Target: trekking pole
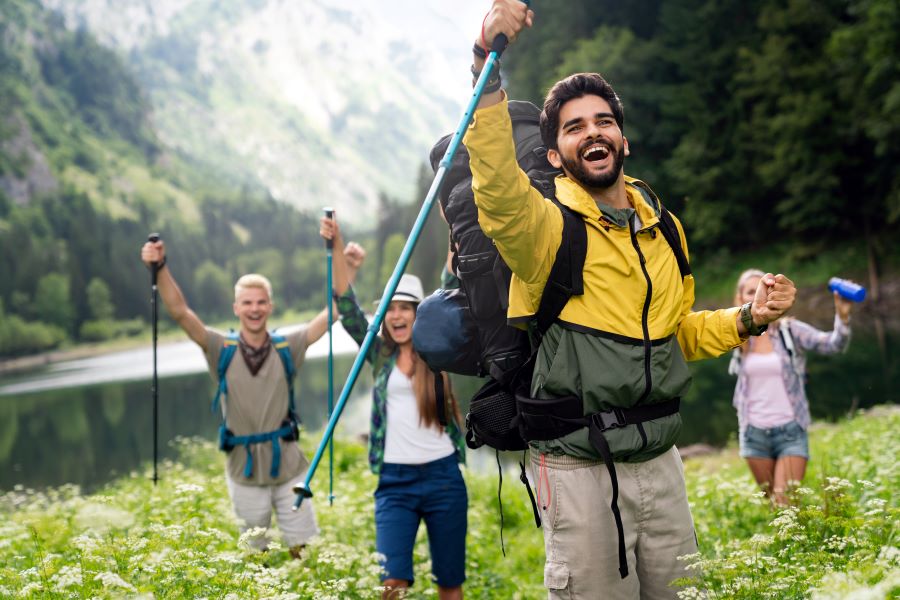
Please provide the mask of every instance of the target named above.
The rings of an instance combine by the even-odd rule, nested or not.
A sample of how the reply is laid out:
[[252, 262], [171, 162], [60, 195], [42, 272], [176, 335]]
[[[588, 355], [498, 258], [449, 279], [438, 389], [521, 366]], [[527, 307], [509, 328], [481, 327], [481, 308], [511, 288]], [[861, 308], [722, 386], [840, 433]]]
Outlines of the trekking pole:
[[[157, 328], [158, 320], [157, 303], [158, 291], [157, 280], [159, 265], [156, 261], [151, 266], [151, 313], [152, 335], [152, 361], [153, 367], [151, 388], [153, 403], [153, 475], [152, 479], [155, 487], [158, 481], [157, 465], [158, 459], [158, 384], [157, 361]], [[161, 240], [161, 236], [157, 233], [151, 233], [148, 237], [148, 242], [155, 243]]]
[[340, 417], [374, 339], [380, 329], [391, 298], [395, 292], [401, 277], [405, 270], [450, 165], [484, 91], [483, 90], [508, 42], [507, 36], [501, 33], [496, 36], [481, 73], [475, 85], [469, 103], [447, 148], [428, 192], [393, 272], [384, 290], [374, 316], [355, 360], [313, 459], [310, 464], [304, 482], [294, 485], [293, 490], [297, 497], [294, 504], [294, 510], [298, 510], [304, 498], [311, 498], [313, 494], [309, 485], [314, 476], [326, 445], [333, 435], [336, 424]]
[[[327, 279], [326, 288], [327, 294], [326, 298], [328, 326], [328, 417], [330, 421], [333, 411], [333, 313], [333, 286], [332, 273], [333, 251], [333, 240], [329, 238], [326, 242], [326, 266]], [[334, 441], [332, 436], [329, 440], [329, 505], [332, 506], [334, 498], [333, 485]], [[323, 209], [326, 217], [332, 220], [334, 212], [332, 208], [327, 207]]]

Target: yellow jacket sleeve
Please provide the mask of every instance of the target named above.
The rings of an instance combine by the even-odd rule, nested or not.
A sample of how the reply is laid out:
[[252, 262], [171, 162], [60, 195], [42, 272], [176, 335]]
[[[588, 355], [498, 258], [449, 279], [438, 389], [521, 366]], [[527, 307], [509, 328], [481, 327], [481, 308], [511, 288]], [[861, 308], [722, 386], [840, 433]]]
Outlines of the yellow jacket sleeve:
[[543, 285], [547, 279], [561, 241], [563, 220], [560, 210], [531, 186], [528, 177], [517, 165], [507, 99], [502, 102], [476, 111], [463, 141], [470, 155], [470, 166], [473, 177], [473, 190], [481, 227], [485, 234], [494, 241], [501, 255], [514, 274], [526, 283]]
[[[740, 307], [715, 310], [696, 311], [692, 310], [695, 299], [695, 281], [692, 274], [684, 278], [684, 293], [682, 303], [681, 318], [676, 332], [676, 336], [685, 358], [689, 361], [717, 357], [744, 342], [738, 334], [736, 320]], [[689, 258], [685, 234], [680, 221], [673, 215], [685, 255]]]

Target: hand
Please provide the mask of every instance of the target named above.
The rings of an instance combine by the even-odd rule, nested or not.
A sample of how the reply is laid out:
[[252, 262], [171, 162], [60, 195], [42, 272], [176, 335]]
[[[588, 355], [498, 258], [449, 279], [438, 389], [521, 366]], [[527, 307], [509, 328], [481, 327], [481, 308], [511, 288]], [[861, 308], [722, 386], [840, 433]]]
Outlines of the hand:
[[362, 246], [355, 242], [349, 242], [344, 249], [344, 256], [347, 267], [353, 271], [358, 270], [363, 263], [367, 255], [366, 251]]
[[486, 50], [489, 51], [495, 37], [502, 32], [506, 35], [511, 44], [522, 29], [533, 25], [534, 12], [521, 0], [495, 0], [484, 22], [483, 29], [483, 40], [480, 31], [476, 43], [480, 45], [487, 44]]
[[844, 298], [837, 292], [833, 292], [834, 299], [835, 311], [840, 320], [845, 324], [848, 324], [851, 310], [853, 304], [851, 301]]
[[324, 216], [320, 218], [320, 236], [326, 240], [333, 240], [336, 242], [342, 240], [339, 227], [335, 218]]
[[164, 260], [166, 253], [165, 244], [162, 240], [155, 242], [146, 242], [141, 249], [141, 259], [148, 268], [151, 268], [153, 263], [160, 263]]
[[774, 275], [767, 273], [760, 279], [751, 308], [751, 316], [755, 325], [760, 326], [773, 322], [785, 314], [794, 304], [796, 293], [796, 288], [793, 282], [782, 274]]

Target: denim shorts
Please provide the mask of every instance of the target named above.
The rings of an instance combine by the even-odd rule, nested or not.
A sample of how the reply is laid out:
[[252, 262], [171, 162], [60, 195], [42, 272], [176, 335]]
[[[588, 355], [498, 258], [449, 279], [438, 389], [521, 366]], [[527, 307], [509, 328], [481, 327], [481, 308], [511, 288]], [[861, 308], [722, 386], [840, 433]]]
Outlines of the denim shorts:
[[777, 459], [783, 456], [799, 456], [809, 460], [808, 434], [795, 420], [784, 425], [763, 429], [748, 425], [741, 436], [740, 443], [740, 456], [744, 458], [762, 458]]
[[413, 582], [413, 549], [420, 522], [425, 520], [432, 562], [432, 573], [437, 584], [443, 587], [458, 587], [465, 581], [465, 549], [468, 501], [466, 486], [461, 474], [456, 453], [444, 458], [420, 465], [411, 465], [384, 463], [375, 496], [376, 549], [384, 558], [382, 579], [398, 579]]

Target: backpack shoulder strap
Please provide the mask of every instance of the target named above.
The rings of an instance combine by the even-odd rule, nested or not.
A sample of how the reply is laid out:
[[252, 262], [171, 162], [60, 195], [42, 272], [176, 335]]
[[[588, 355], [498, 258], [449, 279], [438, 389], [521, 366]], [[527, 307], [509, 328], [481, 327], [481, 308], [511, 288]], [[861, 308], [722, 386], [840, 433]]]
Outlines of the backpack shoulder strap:
[[273, 331], [270, 334], [272, 343], [278, 354], [281, 360], [284, 370], [289, 392], [289, 410], [291, 415], [295, 415], [294, 392], [294, 387], [295, 371], [293, 359], [291, 355], [289, 343], [284, 336]]
[[682, 246], [677, 226], [672, 216], [666, 208], [660, 203], [660, 229], [664, 237], [670, 246], [675, 256], [682, 279], [692, 273], [690, 264]]
[[237, 350], [239, 335], [235, 332], [231, 330], [223, 342], [223, 346], [219, 356], [217, 367], [217, 374], [218, 384], [217, 391], [212, 403], [211, 410], [214, 414], [218, 409], [220, 398], [227, 395], [227, 391], [226, 372]]
[[796, 348], [790, 328], [790, 319], [783, 319], [778, 328], [780, 338], [788, 354], [792, 368], [796, 374], [801, 375], [801, 374], [797, 367], [796, 357]]
[[583, 271], [587, 248], [587, 233], [586, 226], [581, 216], [562, 204], [556, 198], [550, 198], [561, 211], [563, 219], [562, 241], [558, 249], [553, 265], [543, 292], [536, 316], [537, 329], [539, 337], [543, 335], [558, 316], [571, 296], [584, 294]]
[[682, 279], [692, 273], [690, 265], [681, 243], [679, 231], [673, 217], [648, 185], [639, 179], [627, 183], [639, 191], [644, 198], [656, 211], [659, 217], [659, 228], [665, 239], [671, 248], [676, 259]]

